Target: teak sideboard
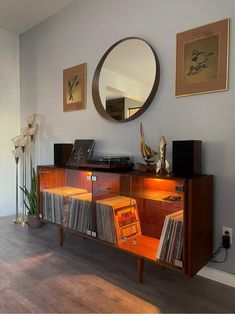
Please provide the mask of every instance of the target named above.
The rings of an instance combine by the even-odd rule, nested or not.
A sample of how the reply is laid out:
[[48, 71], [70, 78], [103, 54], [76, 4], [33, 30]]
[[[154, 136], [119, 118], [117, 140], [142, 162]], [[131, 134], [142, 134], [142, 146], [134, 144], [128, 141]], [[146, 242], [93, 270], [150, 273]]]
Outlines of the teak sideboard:
[[40, 219], [46, 222], [55, 224], [58, 228], [60, 245], [63, 245], [63, 233], [64, 229], [70, 230], [83, 237], [98, 241], [137, 256], [137, 268], [138, 280], [142, 283], [143, 273], [143, 261], [147, 259], [160, 265], [180, 271], [192, 277], [212, 258], [213, 238], [213, 176], [209, 175], [203, 175], [190, 178], [183, 178], [171, 176], [158, 176], [154, 174], [142, 173], [135, 171], [111, 171], [87, 169], [76, 169], [51, 166], [38, 166], [38, 189], [39, 215]]

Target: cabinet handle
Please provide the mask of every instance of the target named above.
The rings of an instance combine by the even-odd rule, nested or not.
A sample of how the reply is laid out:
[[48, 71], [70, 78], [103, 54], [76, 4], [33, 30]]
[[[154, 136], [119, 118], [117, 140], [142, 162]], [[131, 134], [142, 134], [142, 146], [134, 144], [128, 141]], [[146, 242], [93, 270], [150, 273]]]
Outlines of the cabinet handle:
[[122, 239], [124, 244], [126, 241], [127, 243], [127, 237], [126, 236]]
[[49, 170], [40, 170], [40, 172], [39, 172], [41, 175], [46, 174], [50, 174], [52, 172]]
[[137, 243], [137, 241], [135, 237], [132, 241], [132, 245], [135, 246]]
[[175, 187], [175, 191], [180, 192], [184, 192], [184, 185], [176, 185]]
[[98, 176], [89, 176], [91, 175], [87, 176], [87, 180], [90, 181], [97, 181], [98, 180]]

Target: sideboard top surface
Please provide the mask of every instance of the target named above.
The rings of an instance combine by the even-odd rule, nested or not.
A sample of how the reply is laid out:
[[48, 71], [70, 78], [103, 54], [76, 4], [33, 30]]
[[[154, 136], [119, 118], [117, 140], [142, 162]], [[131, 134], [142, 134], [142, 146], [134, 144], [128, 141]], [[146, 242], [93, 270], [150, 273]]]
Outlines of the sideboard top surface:
[[71, 167], [52, 165], [37, 165], [38, 169], [42, 168], [59, 169], [71, 170], [80, 171], [85, 171], [89, 172], [117, 174], [133, 176], [141, 176], [146, 178], [161, 179], [179, 180], [186, 179], [195, 179], [200, 178], [206, 176], [213, 176], [211, 175], [204, 174], [187, 177], [189, 176], [175, 176], [175, 175], [171, 173], [166, 175], [160, 175], [153, 172], [142, 172], [135, 169], [130, 170], [116, 169], [104, 169], [88, 167]]

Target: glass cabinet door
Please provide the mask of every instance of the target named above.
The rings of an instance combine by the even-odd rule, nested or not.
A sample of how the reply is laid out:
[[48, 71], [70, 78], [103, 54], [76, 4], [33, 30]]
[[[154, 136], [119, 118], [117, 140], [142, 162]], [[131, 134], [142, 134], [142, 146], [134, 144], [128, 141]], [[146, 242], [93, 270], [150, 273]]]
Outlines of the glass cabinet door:
[[[160, 260], [166, 263], [175, 264], [176, 257], [182, 260], [183, 236], [183, 224], [184, 202], [184, 190], [185, 184], [184, 180], [149, 178], [138, 176], [132, 176], [132, 186], [131, 197], [135, 200], [139, 218], [140, 226], [140, 232], [131, 240], [131, 248], [133, 253], [143, 256], [151, 260]], [[182, 245], [181, 249], [176, 247]]]
[[[91, 191], [92, 187], [91, 183], [86, 179], [88, 174], [87, 172], [57, 168], [43, 168], [39, 170], [40, 182], [40, 195], [41, 211], [43, 219], [73, 229], [84, 232], [84, 225], [81, 231], [78, 217], [80, 212], [80, 208], [83, 204], [84, 209], [91, 201]], [[84, 200], [85, 206], [83, 203]]]
[[40, 214], [44, 220], [60, 224], [63, 224], [63, 200], [60, 196], [61, 189], [65, 184], [65, 170], [60, 168], [44, 167], [40, 167], [38, 172], [40, 185], [39, 184], [40, 206]]
[[95, 231], [94, 219], [92, 220], [93, 215], [94, 217], [92, 202], [92, 183], [90, 179], [91, 175], [91, 172], [79, 170], [66, 169], [65, 172], [66, 184], [63, 188], [64, 198], [64, 206], [65, 218], [64, 225], [70, 229], [75, 230], [78, 232], [90, 235]]
[[39, 167], [40, 197], [40, 211], [43, 219], [104, 241], [121, 249], [154, 261], [160, 261], [178, 267], [183, 267], [184, 232], [185, 180], [170, 178], [165, 179], [148, 177], [146, 176], [104, 172], [91, 172], [74, 169], [65, 169], [53, 167]]
[[94, 172], [95, 180], [93, 183], [93, 199], [96, 207], [97, 227], [97, 238], [110, 243], [124, 250], [130, 251], [131, 250], [129, 238], [138, 232], [137, 220], [134, 200], [130, 197], [131, 179], [129, 175], [106, 173], [102, 173]]

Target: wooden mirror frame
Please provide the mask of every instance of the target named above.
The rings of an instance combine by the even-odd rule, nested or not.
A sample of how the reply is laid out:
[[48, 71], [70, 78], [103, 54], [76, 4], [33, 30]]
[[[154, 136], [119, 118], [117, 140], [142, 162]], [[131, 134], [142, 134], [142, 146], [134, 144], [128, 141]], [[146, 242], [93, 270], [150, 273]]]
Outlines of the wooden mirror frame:
[[[102, 117], [105, 118], [110, 121], [121, 122], [126, 122], [131, 121], [138, 117], [143, 113], [146, 111], [146, 110], [150, 105], [158, 89], [160, 78], [160, 66], [158, 57], [155, 51], [151, 45], [146, 41], [138, 37], [128, 37], [123, 39], [122, 39], [111, 46], [105, 53], [98, 64], [94, 74], [92, 85], [92, 95], [94, 104], [97, 110]], [[129, 117], [121, 120], [117, 120], [111, 117], [106, 111], [103, 105], [100, 97], [99, 88], [99, 82], [101, 70], [106, 58], [113, 49], [121, 43], [128, 40], [132, 40], [130, 39], [137, 39], [142, 41], [146, 43], [150, 48], [154, 56], [156, 65], [156, 69], [154, 82], [150, 93], [148, 97], [142, 106], [136, 113]]]

